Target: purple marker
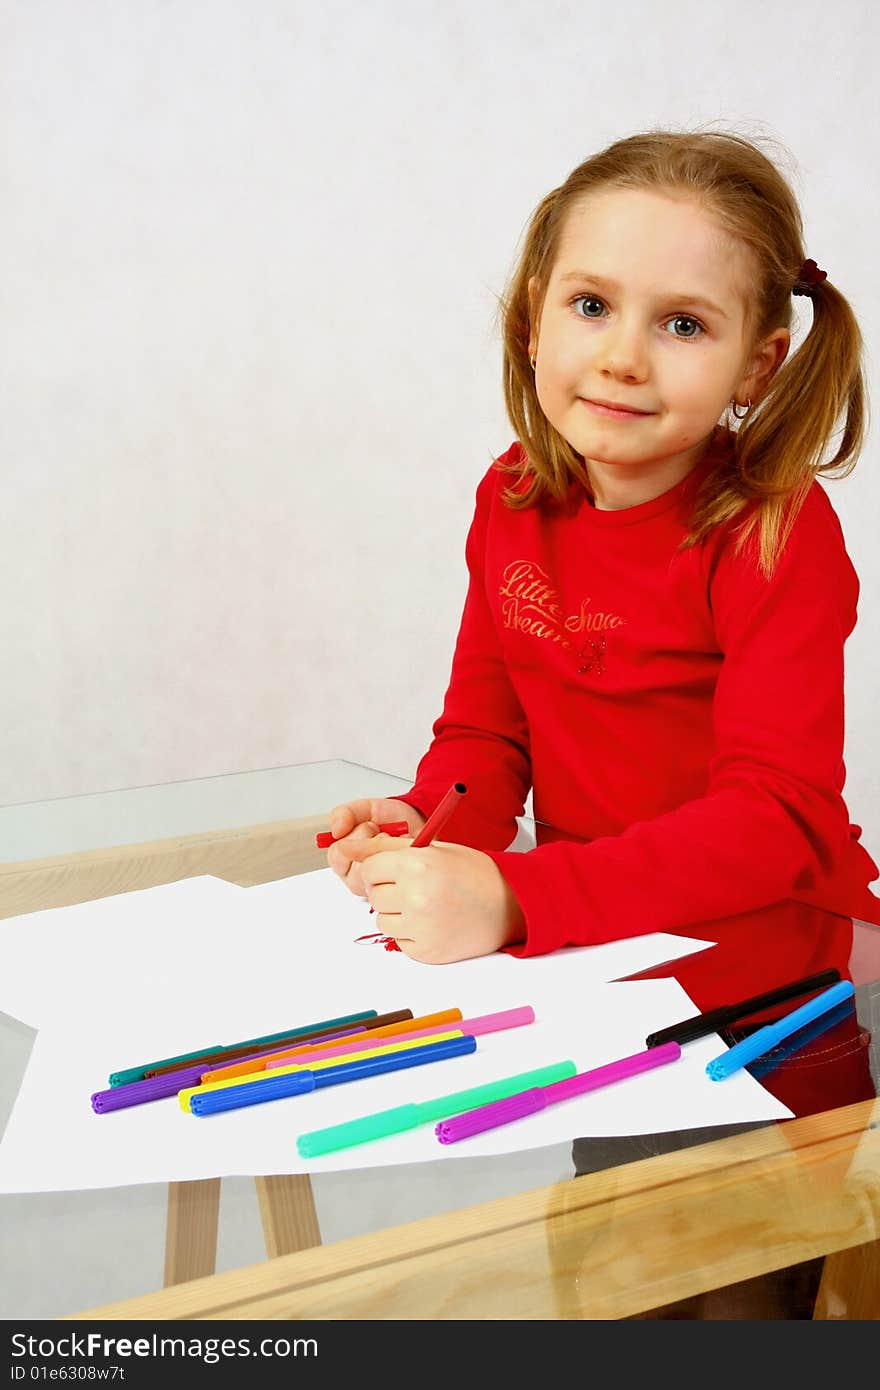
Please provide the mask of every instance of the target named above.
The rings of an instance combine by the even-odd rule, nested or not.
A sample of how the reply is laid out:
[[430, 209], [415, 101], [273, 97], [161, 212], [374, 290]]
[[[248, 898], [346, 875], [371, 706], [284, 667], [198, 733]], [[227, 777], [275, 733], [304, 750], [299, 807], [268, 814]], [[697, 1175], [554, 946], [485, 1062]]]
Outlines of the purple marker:
[[531, 1089], [440, 1122], [435, 1127], [435, 1134], [441, 1143], [448, 1144], [503, 1125], [541, 1110], [554, 1103], [566, 1100], [676, 1060], [681, 1056], [679, 1043], [671, 1042], [629, 1056], [543, 1087]]
[[[126, 1083], [95, 1092], [91, 1097], [91, 1104], [95, 1113], [105, 1113], [174, 1096], [181, 1090], [201, 1084], [201, 1078], [209, 1071], [203, 1061], [153, 1077]], [[349, 1034], [361, 1034], [364, 1030], [360, 1027], [351, 1027], [329, 1035], [328, 1038], [341, 1038]], [[236, 1059], [236, 1064], [245, 1061], [255, 1061], [273, 1049], [267, 1048], [248, 1057]]]
[[98, 1114], [105, 1113], [172, 1096], [185, 1087], [199, 1084], [201, 1075], [205, 1068], [202, 1063], [179, 1069], [161, 1076], [128, 1083], [95, 1092], [91, 1097], [92, 1108]]

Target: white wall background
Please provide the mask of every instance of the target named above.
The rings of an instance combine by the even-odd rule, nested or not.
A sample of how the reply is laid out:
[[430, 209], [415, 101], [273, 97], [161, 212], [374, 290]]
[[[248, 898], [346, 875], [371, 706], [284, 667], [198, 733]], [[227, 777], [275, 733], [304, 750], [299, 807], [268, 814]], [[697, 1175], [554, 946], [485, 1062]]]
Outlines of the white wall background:
[[[585, 157], [618, 137], [652, 125], [717, 120], [742, 133], [772, 135], [790, 151], [811, 254], [850, 298], [863, 327], [875, 393], [880, 309], [876, 270], [880, 152], [876, 75], [880, 10], [871, 0], [793, 4], [751, 0], [633, 0], [616, 10], [596, 1], [420, 0], [0, 0], [0, 121], [3, 137], [0, 261], [2, 510], [0, 528], [0, 805], [336, 757], [410, 776], [441, 704], [465, 586], [463, 542], [479, 476], [514, 437], [503, 412], [495, 307], [532, 208]], [[880, 756], [874, 732], [880, 644], [880, 563], [875, 542], [880, 483], [876, 431], [853, 477], [828, 485], [863, 584], [860, 623], [848, 648], [848, 802], [875, 853], [880, 849]]]

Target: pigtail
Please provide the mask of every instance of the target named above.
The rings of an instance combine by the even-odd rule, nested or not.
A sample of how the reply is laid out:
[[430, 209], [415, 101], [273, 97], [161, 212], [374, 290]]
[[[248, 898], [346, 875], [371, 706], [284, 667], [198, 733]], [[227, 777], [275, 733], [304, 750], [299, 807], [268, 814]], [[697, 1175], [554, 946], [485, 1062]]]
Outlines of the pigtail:
[[[744, 505], [756, 498], [757, 504], [736, 537], [739, 550], [756, 530], [760, 569], [768, 578], [787, 541], [798, 512], [816, 477], [824, 474], [838, 479], [849, 475], [856, 465], [866, 434], [867, 394], [862, 358], [863, 339], [854, 314], [846, 298], [826, 279], [810, 287], [814, 320], [801, 346], [777, 371], [762, 401], [754, 407], [736, 432], [734, 473], [731, 483]], [[837, 435], [841, 436], [835, 452], [827, 457]]]

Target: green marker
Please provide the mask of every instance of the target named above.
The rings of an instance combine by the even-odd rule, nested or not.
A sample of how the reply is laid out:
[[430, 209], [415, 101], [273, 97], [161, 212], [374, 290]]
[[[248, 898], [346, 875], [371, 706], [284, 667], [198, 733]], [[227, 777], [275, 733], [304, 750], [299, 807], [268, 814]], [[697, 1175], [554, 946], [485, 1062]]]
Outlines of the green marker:
[[150, 1062], [134, 1067], [112, 1073], [108, 1079], [109, 1086], [113, 1087], [144, 1079], [148, 1071], [185, 1064], [225, 1051], [230, 1051], [244, 1047], [269, 1045], [281, 1039], [292, 1039], [305, 1033], [313, 1033], [320, 1029], [330, 1031], [334, 1028], [358, 1024], [369, 1018], [378, 1017], [375, 1008], [338, 1018], [313, 1023], [256, 1038], [243, 1040], [237, 1043], [227, 1045], [221, 1044], [177, 1056]]
[[560, 1062], [424, 1102], [399, 1106], [300, 1135], [296, 1140], [297, 1150], [301, 1157], [315, 1157], [375, 1139], [406, 1131], [414, 1127], [515, 1095], [525, 1090], [570, 1078], [576, 1074], [577, 1068], [572, 1059]]

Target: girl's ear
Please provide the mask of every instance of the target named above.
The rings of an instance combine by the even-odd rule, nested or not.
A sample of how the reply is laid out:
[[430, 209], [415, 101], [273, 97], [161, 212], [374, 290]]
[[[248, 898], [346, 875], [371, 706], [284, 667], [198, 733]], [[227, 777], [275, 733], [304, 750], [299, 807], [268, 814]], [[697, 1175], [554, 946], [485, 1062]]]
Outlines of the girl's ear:
[[743, 379], [739, 389], [739, 394], [747, 396], [757, 401], [761, 398], [776, 373], [786, 358], [790, 347], [791, 335], [787, 328], [779, 328], [769, 335], [756, 351], [749, 363], [749, 369]]
[[530, 356], [534, 356], [537, 348], [538, 310], [540, 285], [536, 277], [532, 275], [528, 282], [529, 314], [530, 332], [528, 350]]

